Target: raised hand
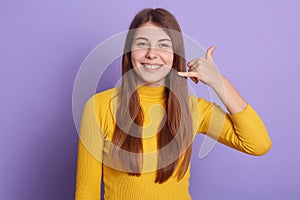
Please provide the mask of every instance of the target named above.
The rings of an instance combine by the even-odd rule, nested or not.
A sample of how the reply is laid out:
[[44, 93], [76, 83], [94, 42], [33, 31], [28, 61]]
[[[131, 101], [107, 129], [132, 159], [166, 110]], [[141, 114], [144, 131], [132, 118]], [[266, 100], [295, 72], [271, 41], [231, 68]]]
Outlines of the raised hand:
[[190, 77], [196, 84], [200, 81], [207, 85], [211, 86], [215, 85], [221, 81], [220, 74], [215, 65], [213, 59], [213, 51], [214, 51], [216, 47], [212, 46], [207, 50], [206, 54], [206, 58], [200, 57], [198, 57], [188, 62], [188, 66], [189, 68], [188, 72], [178, 72], [178, 75], [185, 77]]

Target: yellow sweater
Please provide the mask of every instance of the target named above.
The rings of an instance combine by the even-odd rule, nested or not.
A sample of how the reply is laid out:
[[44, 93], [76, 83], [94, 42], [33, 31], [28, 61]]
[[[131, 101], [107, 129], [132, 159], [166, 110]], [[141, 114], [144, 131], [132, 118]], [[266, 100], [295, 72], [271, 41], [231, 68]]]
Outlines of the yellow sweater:
[[[143, 150], [144, 154], [142, 175], [138, 177], [129, 175], [125, 172], [121, 171], [108, 161], [102, 162], [103, 155], [109, 155], [112, 136], [115, 124], [114, 118], [116, 110], [117, 100], [114, 96], [117, 90], [111, 89], [96, 94], [88, 100], [83, 111], [80, 129], [80, 138], [78, 144], [78, 153], [75, 200], [99, 200], [101, 192], [100, 184], [101, 183], [102, 174], [105, 188], [104, 199], [111, 200], [190, 200], [189, 188], [190, 166], [184, 177], [178, 182], [175, 174], [162, 184], [154, 183], [156, 175], [157, 154], [156, 153], [157, 146], [156, 135], [159, 124], [162, 120], [165, 95], [163, 87], [152, 88], [147, 86], [143, 86], [138, 89], [142, 108], [144, 113], [144, 125], [142, 133]], [[254, 155], [263, 155], [271, 148], [271, 141], [263, 123], [252, 107], [248, 104], [244, 111], [231, 115], [227, 114], [218, 106], [214, 103], [208, 102], [204, 99], [193, 95], [189, 98], [193, 122], [193, 126], [195, 134], [200, 133], [206, 134], [224, 144], [243, 152]]]

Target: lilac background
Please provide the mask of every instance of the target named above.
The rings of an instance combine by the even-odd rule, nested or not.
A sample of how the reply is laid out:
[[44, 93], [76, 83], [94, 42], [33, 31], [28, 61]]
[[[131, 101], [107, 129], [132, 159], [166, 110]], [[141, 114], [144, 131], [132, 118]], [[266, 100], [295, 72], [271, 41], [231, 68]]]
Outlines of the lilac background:
[[[133, 16], [143, 7], [163, 7], [169, 10], [176, 16], [182, 27], [184, 33], [192, 37], [206, 48], [213, 44], [217, 46], [215, 53], [215, 60], [220, 70], [236, 87], [261, 116], [265, 123], [273, 142], [273, 147], [267, 155], [260, 157], [249, 156], [218, 144], [206, 158], [199, 160], [197, 154], [204, 137], [200, 135], [195, 142], [192, 160], [191, 183], [190, 189], [193, 199], [212, 200], [228, 199], [261, 200], [270, 199], [275, 200], [286, 199], [293, 200], [300, 199], [300, 192], [299, 125], [299, 91], [300, 87], [299, 72], [299, 47], [300, 43], [299, 12], [300, 3], [296, 0], [254, 0], [250, 1], [230, 0], [191, 1], [127, 0], [98, 1], [68, 0], [37, 1], [39, 0], [15, 1], [1, 0], [0, 5], [0, 53], [1, 57], [0, 80], [0, 120], [1, 124], [0, 157], [0, 200], [74, 199], [77, 146], [78, 138], [72, 116], [72, 91], [74, 79], [81, 62], [97, 44], [114, 34], [126, 30]], [[100, 89], [110, 88], [117, 76], [100, 82]], [[120, 73], [117, 67], [108, 72]]]

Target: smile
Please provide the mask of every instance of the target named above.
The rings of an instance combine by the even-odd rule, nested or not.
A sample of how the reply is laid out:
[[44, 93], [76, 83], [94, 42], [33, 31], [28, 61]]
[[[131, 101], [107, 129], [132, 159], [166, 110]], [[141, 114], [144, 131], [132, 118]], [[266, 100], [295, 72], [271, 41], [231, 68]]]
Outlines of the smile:
[[145, 68], [154, 70], [159, 68], [163, 65], [155, 65], [143, 64], [143, 68], [144, 66]]

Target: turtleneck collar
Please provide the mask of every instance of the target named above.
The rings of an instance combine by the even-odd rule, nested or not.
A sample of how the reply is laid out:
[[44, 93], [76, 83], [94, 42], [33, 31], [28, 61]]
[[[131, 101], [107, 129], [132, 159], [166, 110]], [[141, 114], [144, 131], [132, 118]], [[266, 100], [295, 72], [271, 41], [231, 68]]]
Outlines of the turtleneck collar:
[[166, 96], [165, 90], [166, 92], [166, 87], [164, 86], [160, 86], [152, 87], [145, 85], [138, 85], [138, 89], [139, 97], [144, 100], [150, 100], [157, 101], [164, 100]]

